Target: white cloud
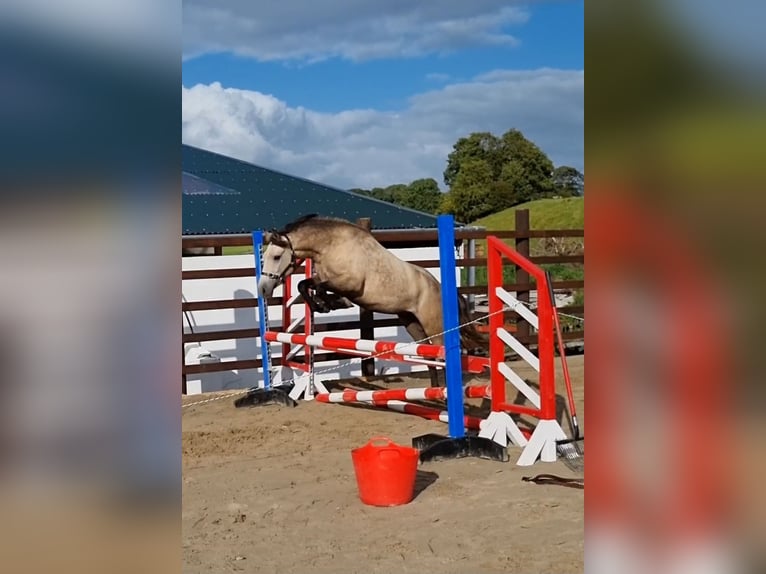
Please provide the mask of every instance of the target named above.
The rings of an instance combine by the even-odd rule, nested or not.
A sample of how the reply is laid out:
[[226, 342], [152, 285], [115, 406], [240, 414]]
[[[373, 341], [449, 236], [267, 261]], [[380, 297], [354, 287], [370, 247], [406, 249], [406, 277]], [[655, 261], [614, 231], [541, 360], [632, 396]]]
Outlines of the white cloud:
[[329, 0], [309, 2], [302, 0], [229, 0], [223, 8], [220, 3], [209, 0], [185, 0], [183, 12], [184, 58], [189, 58], [209, 52], [230, 52], [263, 60], [294, 60], [311, 62], [333, 57], [340, 57], [355, 61], [389, 57], [409, 57], [432, 53], [442, 53], [477, 45], [516, 45], [519, 41], [505, 30], [506, 26], [525, 23], [529, 18], [528, 10], [507, 0], [445, 0], [438, 2], [413, 2], [409, 0], [355, 0], [352, 4], [342, 0]]
[[500, 70], [481, 75], [469, 82], [449, 85], [411, 97], [406, 108], [397, 113], [372, 110], [350, 110], [337, 113], [322, 113], [301, 107], [291, 107], [277, 98], [257, 92], [223, 87], [218, 83], [183, 88], [183, 142], [268, 167], [343, 188], [384, 186], [396, 183], [405, 183], [421, 177], [433, 177], [443, 186], [442, 175], [448, 155], [457, 139], [476, 131], [489, 131], [499, 136], [510, 128], [517, 128], [544, 151], [556, 165], [571, 165], [583, 171], [584, 75], [582, 71], [542, 69], [530, 71]]

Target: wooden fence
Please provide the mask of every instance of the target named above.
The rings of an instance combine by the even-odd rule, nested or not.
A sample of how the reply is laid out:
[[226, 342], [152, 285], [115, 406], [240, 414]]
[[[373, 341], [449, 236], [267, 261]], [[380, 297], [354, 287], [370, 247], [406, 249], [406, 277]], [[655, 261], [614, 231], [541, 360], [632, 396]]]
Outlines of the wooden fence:
[[[537, 264], [569, 264], [584, 265], [584, 252], [564, 255], [534, 255], [530, 253], [531, 241], [537, 239], [584, 238], [584, 230], [530, 230], [528, 210], [516, 210], [515, 231], [490, 231], [478, 229], [455, 229], [456, 240], [462, 242], [485, 240], [488, 234], [507, 240], [513, 240], [514, 248]], [[248, 328], [186, 333], [182, 333], [182, 393], [186, 394], [186, 375], [219, 371], [255, 369], [262, 367], [261, 359], [256, 357], [223, 362], [186, 365], [184, 350], [186, 343], [255, 338], [260, 337], [259, 328]], [[437, 234], [435, 230], [375, 230], [372, 235], [387, 248], [406, 248], [438, 246]], [[360, 338], [374, 339], [374, 328], [401, 325], [397, 317], [374, 319], [372, 313], [360, 312], [360, 320], [344, 321], [315, 325], [315, 332], [360, 329]], [[214, 248], [215, 254], [221, 254], [224, 247], [252, 245], [252, 236], [248, 234], [187, 236], [182, 239], [182, 248]], [[181, 308], [185, 312], [219, 309], [257, 308], [257, 298], [197, 301], [184, 301]], [[194, 270], [182, 271], [182, 280], [252, 277], [255, 282], [255, 270], [253, 266], [241, 268]], [[535, 289], [527, 273], [517, 267], [514, 282], [503, 284], [506, 290], [517, 293], [518, 300], [529, 303], [530, 291]], [[525, 321], [518, 321], [515, 336], [528, 347], [536, 347], [537, 335], [529, 332], [529, 324]], [[463, 268], [486, 268], [487, 257], [465, 257], [457, 260], [456, 265]], [[584, 289], [584, 280], [556, 280], [554, 275], [553, 290], [573, 290]], [[577, 327], [562, 333], [565, 341], [584, 341], [584, 322], [575, 320]], [[487, 294], [487, 284], [460, 286], [458, 292], [465, 295]], [[584, 315], [584, 304], [560, 307], [558, 312], [578, 317]], [[348, 359], [347, 355], [328, 353], [315, 356], [315, 363]], [[411, 261], [425, 268], [439, 268], [439, 259]], [[364, 360], [363, 374], [374, 374], [373, 359]], [[505, 319], [512, 324], [516, 322], [517, 314], [509, 310]], [[282, 297], [268, 298], [268, 305], [282, 305]], [[273, 357], [273, 366], [280, 365], [280, 357]], [[369, 225], [369, 220], [362, 220], [362, 224]], [[303, 267], [295, 272], [303, 273]], [[482, 313], [474, 313], [478, 318]], [[302, 356], [293, 359], [300, 361]]]

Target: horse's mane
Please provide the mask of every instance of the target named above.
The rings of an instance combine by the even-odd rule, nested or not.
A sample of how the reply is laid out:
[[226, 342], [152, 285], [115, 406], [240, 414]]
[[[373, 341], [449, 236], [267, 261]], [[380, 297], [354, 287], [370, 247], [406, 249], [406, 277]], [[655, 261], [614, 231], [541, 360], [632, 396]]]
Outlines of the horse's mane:
[[286, 225], [281, 231], [281, 233], [289, 233], [299, 228], [305, 227], [326, 228], [342, 226], [352, 227], [367, 232], [367, 230], [347, 220], [332, 217], [322, 216], [314, 213], [302, 216]]

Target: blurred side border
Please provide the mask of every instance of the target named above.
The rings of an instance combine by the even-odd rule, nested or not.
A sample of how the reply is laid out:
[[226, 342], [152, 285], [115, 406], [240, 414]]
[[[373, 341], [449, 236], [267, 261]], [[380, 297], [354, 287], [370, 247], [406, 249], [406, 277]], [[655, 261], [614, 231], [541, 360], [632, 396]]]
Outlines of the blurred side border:
[[[761, 331], [764, 316], [761, 238], [766, 222], [766, 163], [762, 160], [766, 117], [763, 50], [745, 33], [763, 9], [755, 2], [739, 2], [735, 8], [711, 3], [640, 1], [618, 4], [598, 0], [586, 3], [586, 241], [589, 245], [589, 353], [585, 360], [590, 466], [586, 491], [586, 572], [762, 572], [766, 563], [760, 541], [766, 520], [756, 476], [762, 476], [763, 458], [755, 455], [764, 436]], [[704, 20], [714, 23], [716, 34], [705, 34]]]

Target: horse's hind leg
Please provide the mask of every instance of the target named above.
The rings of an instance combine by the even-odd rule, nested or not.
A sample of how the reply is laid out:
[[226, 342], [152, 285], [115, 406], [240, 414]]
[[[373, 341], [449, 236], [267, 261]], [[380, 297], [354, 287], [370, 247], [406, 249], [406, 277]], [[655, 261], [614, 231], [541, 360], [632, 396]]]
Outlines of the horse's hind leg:
[[[408, 333], [413, 339], [413, 340], [422, 342], [426, 339], [427, 335], [421, 324], [413, 314], [406, 312], [404, 313], [399, 313], [398, 315]], [[431, 383], [431, 387], [439, 387], [441, 386], [439, 378], [438, 368], [429, 366], [428, 369]]]

